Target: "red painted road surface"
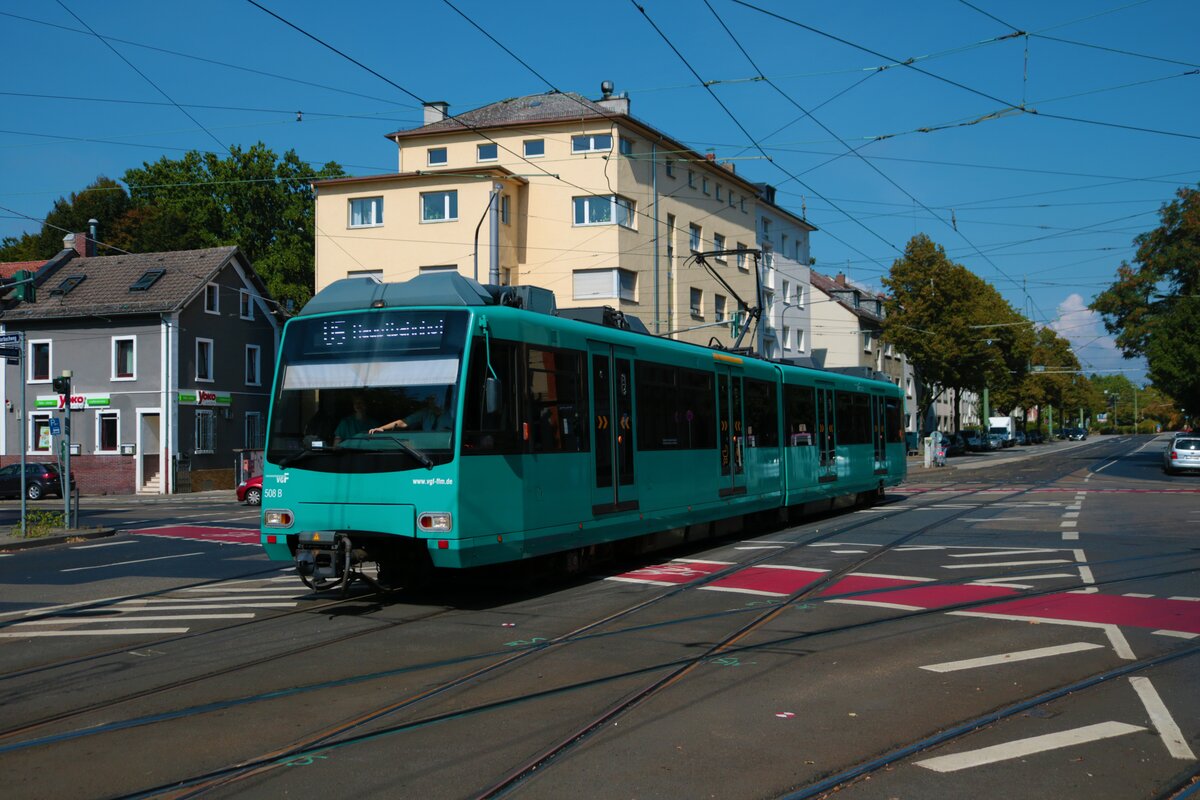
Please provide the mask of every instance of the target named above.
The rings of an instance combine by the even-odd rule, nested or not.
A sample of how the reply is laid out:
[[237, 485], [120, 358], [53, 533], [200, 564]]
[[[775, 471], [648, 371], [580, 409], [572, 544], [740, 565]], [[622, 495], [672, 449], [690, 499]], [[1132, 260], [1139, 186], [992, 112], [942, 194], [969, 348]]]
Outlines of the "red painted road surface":
[[146, 535], [230, 544], [251, 544], [256, 545], [260, 543], [260, 535], [258, 529], [209, 527], [199, 526], [164, 526], [162, 527], [137, 529], [129, 532], [139, 535]]
[[[1001, 600], [995, 604], [973, 607], [972, 611], [1006, 616], [1098, 624], [1120, 625], [1200, 635], [1200, 602], [1089, 593], [1062, 592], [1031, 598], [1020, 598], [1021, 591], [1010, 588], [978, 583], [925, 585], [919, 578], [853, 574], [839, 580], [818, 595], [826, 601], [863, 604], [909, 610], [935, 609], [990, 600]], [[702, 589], [781, 597], [797, 593], [821, 580], [828, 571], [775, 565], [760, 565], [740, 570], [700, 587]], [[731, 564], [679, 560], [614, 576], [608, 580], [666, 586], [688, 585], [729, 568]]]

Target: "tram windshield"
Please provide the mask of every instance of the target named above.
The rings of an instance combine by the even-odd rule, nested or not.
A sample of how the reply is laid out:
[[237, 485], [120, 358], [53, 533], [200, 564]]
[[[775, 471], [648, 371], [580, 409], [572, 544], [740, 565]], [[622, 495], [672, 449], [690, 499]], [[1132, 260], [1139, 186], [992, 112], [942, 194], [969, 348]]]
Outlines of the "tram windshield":
[[459, 384], [468, 317], [466, 311], [375, 310], [291, 321], [283, 341], [267, 447], [266, 460], [278, 466], [330, 472], [378, 472], [429, 468], [453, 458]]

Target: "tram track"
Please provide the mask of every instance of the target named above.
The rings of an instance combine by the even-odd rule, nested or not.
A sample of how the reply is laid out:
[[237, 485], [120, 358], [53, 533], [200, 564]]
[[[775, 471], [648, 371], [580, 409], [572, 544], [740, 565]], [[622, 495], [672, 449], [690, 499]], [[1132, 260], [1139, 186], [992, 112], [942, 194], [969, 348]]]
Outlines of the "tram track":
[[[409, 698], [375, 712], [362, 719], [352, 721], [338, 730], [328, 730], [296, 746], [271, 753], [242, 766], [243, 775], [225, 774], [210, 786], [197, 786], [183, 796], [194, 796], [211, 788], [227, 785], [232, 780], [242, 780], [293, 758], [320, 751], [322, 747], [337, 746], [328, 744], [334, 739], [402, 709], [409, 709], [423, 701], [503, 667], [514, 665], [530, 656], [581, 637], [588, 631], [600, 625], [628, 615], [639, 609], [675, 596], [681, 590], [672, 590], [637, 606], [593, 623], [541, 645], [473, 671], [460, 679], [438, 686], [418, 696]], [[810, 587], [792, 599], [792, 603], [812, 596], [838, 577], [860, 569], [871, 561], [882, 556], [886, 550], [882, 547], [880, 552], [845, 566], [821, 585]], [[888, 545], [889, 550], [947, 523], [963, 514], [977, 512], [977, 508], [962, 510], [897, 539]], [[799, 547], [834, 536], [843, 535], [849, 531], [870, 524], [877, 524], [881, 518], [877, 517], [840, 528], [792, 544]], [[780, 613], [778, 609], [763, 614], [764, 619], [753, 621], [739, 630], [738, 635], [743, 635], [751, 629], [765, 624], [765, 617]], [[736, 564], [733, 569], [743, 569], [768, 558], [778, 558], [779, 550], [767, 555]], [[1007, 490], [1004, 497], [994, 502], [1011, 499], [1016, 490]], [[975, 492], [993, 492], [998, 490], [991, 487], [983, 487]], [[702, 583], [690, 584], [687, 589], [699, 588]], [[951, 609], [943, 608], [929, 613], [942, 613]], [[712, 656], [705, 656], [693, 663], [701, 663]], [[1021, 596], [1034, 597], [1040, 593], [1032, 592]], [[968, 578], [945, 583], [968, 582]], [[718, 579], [722, 572], [704, 582]], [[964, 608], [983, 603], [963, 605]], [[660, 669], [663, 665], [657, 665], [652, 669]], [[432, 724], [427, 720], [420, 724]], [[1054, 591], [1063, 591], [1061, 586]]]
[[[254, 759], [243, 760], [240, 764], [180, 782], [146, 790], [134, 796], [162, 794], [192, 796], [231, 785], [266, 772], [292, 759], [301, 758], [335, 748], [351, 746], [357, 742], [438, 723], [466, 715], [481, 714], [497, 707], [506, 707], [555, 693], [562, 693], [624, 678], [643, 672], [658, 671], [673, 667], [667, 663], [656, 663], [632, 672], [627, 671], [575, 686], [560, 687], [546, 692], [514, 696], [499, 703], [472, 706], [447, 715], [435, 715], [399, 725], [357, 733], [399, 711], [411, 709], [423, 702], [479, 680], [489, 674], [510, 667], [515, 667], [532, 657], [571, 642], [585, 640], [590, 636], [613, 636], [635, 628], [609, 633], [595, 633], [597, 629], [716, 580], [730, 572], [779, 557], [781, 553], [840, 536], [870, 525], [877, 525], [912, 509], [930, 504], [908, 503], [894, 514], [882, 513], [829, 530], [818, 529], [811, 534], [789, 543], [786, 549], [776, 550], [738, 563], [701, 581], [676, 588], [586, 624], [546, 642], [517, 653], [509, 653], [491, 663], [477, 667], [452, 680], [437, 684], [420, 693], [325, 730], [315, 732], [303, 739]], [[863, 568], [867, 564], [920, 535], [926, 535], [966, 514], [979, 512], [980, 506], [956, 511], [880, 547], [878, 551], [844, 566], [820, 585], [806, 587], [805, 591], [787, 600], [790, 605], [812, 596], [841, 576]], [[751, 652], [768, 644], [744, 646], [738, 644], [739, 640], [766, 625], [770, 618], [783, 612], [783, 608], [771, 608], [737, 629], [714, 647], [724, 647], [729, 652]], [[994, 484], [969, 490], [952, 490], [961, 498], [979, 494], [1003, 492], [1003, 496], [981, 506], [1011, 501], [1014, 497], [1038, 489], [1027, 481], [1017, 481], [1004, 485]], [[650, 686], [650, 692], [642, 699], [647, 700], [663, 689], [686, 676], [687, 671], [714, 657], [711, 650], [702, 655], [691, 657], [675, 665], [683, 673], [657, 688]], [[858, 626], [809, 633], [804, 636], [814, 636], [857, 629]], [[909, 614], [871, 622], [875, 624], [913, 618], [921, 614]], [[487, 658], [487, 653], [464, 657], [463, 662]], [[1028, 592], [1013, 598], [1018, 599], [1037, 596], [1043, 592]], [[924, 612], [941, 614], [955, 609], [944, 607]], [[971, 578], [963, 578], [946, 584], [969, 582]], [[683, 624], [690, 620], [686, 619], [661, 624]], [[564, 748], [550, 757], [549, 763], [559, 754], [566, 753]], [[250, 666], [244, 664], [229, 668], [233, 671]], [[197, 676], [191, 683], [204, 680], [205, 676]], [[500, 792], [478, 796], [501, 796]], [[881, 594], [880, 589], [863, 594]], [[780, 642], [772, 641], [768, 646], [776, 646]], [[1060, 586], [1050, 591], [1065, 591]], [[583, 741], [576, 737], [571, 744]], [[615, 712], [623, 713], [632, 706]], [[731, 613], [747, 613], [741, 609]], [[361, 634], [379, 632], [375, 629]], [[519, 780], [511, 785], [519, 786]]]

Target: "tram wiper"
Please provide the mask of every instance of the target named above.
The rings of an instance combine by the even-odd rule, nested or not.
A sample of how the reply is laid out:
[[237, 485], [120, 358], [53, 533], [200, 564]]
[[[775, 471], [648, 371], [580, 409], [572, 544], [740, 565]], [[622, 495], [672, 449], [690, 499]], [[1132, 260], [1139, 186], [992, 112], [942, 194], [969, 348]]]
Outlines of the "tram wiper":
[[424, 453], [414, 447], [406, 441], [401, 439], [395, 435], [382, 434], [398, 445], [400, 449], [411, 456], [427, 469], [432, 469], [435, 463]]

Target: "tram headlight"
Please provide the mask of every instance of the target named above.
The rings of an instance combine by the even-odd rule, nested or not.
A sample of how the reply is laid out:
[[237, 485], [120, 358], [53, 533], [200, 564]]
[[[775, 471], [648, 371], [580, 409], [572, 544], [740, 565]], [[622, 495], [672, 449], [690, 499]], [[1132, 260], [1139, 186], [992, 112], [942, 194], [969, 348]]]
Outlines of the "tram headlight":
[[418, 516], [417, 524], [420, 530], [426, 532], [448, 532], [452, 530], [452, 515], [448, 512], [424, 512]]
[[294, 518], [293, 513], [287, 510], [269, 509], [263, 512], [263, 523], [264, 527], [279, 528], [290, 528], [294, 522]]

